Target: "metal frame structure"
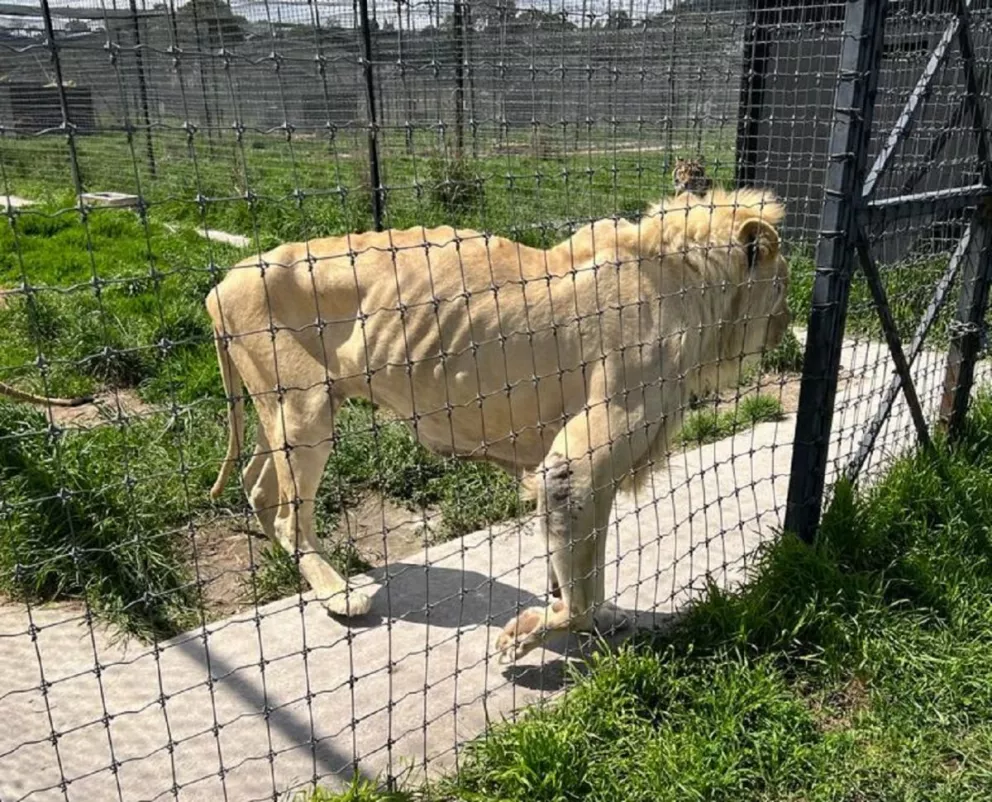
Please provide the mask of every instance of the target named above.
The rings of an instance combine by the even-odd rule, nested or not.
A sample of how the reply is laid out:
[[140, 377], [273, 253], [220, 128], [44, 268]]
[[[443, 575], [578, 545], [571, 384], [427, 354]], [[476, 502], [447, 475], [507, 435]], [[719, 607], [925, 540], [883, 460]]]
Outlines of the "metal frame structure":
[[[896, 370], [881, 404], [846, 472], [849, 479], [857, 478], [900, 391], [904, 394], [920, 442], [928, 448], [930, 435], [910, 371], [925, 338], [947, 300], [956, 276], [961, 272], [961, 291], [948, 354], [941, 408], [941, 424], [952, 437], [959, 433], [967, 406], [980, 347], [992, 273], [989, 200], [992, 195], [992, 166], [970, 28], [970, 0], [959, 0], [955, 18], [946, 28], [874, 163], [866, 170], [880, 59], [884, 42], [887, 0], [851, 0], [846, 9], [840, 71], [835, 96], [828, 171], [797, 422], [785, 526], [809, 542], [814, 538], [821, 512], [845, 318], [854, 269], [857, 264], [866, 278]], [[965, 112], [971, 115], [982, 176], [980, 184], [945, 190], [911, 193], [920, 176], [903, 186], [904, 195], [877, 199], [876, 188], [911, 129], [953, 42], [959, 47], [965, 78], [965, 95], [953, 115], [958, 121]], [[872, 222], [976, 208], [915, 333], [908, 354], [904, 351], [865, 232]], [[947, 137], [939, 138], [931, 145], [931, 158], [939, 152]]]

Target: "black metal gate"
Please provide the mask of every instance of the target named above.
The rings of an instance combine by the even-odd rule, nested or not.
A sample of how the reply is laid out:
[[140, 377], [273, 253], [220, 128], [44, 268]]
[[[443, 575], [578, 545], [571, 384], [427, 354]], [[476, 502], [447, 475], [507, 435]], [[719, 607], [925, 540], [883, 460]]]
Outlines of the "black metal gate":
[[[895, 370], [874, 417], [860, 435], [860, 445], [844, 471], [849, 478], [857, 478], [900, 392], [904, 395], [919, 442], [929, 447], [931, 432], [910, 370], [958, 278], [959, 299], [956, 313], [948, 328], [949, 346], [939, 414], [940, 424], [952, 436], [960, 429], [971, 389], [977, 356], [982, 345], [992, 263], [989, 235], [989, 196], [992, 192], [992, 165], [982, 95], [983, 82], [972, 39], [971, 0], [956, 0], [949, 12], [950, 20], [879, 152], [869, 166], [869, 150], [889, 5], [885, 0], [852, 0], [846, 7], [816, 260], [816, 267], [785, 525], [809, 541], [817, 528], [823, 500], [842, 346], [852, 280], [857, 267], [864, 276]], [[944, 131], [951, 131], [967, 119], [972, 125], [977, 181], [934, 191], [913, 192], [916, 181], [904, 182], [896, 194], [881, 196], [880, 189], [932, 91], [935, 78], [956, 46], [960, 61], [961, 91]], [[893, 317], [873, 244], [877, 232], [902, 220], [917, 224], [966, 213], [967, 223], [906, 351]], [[947, 143], [948, 134], [940, 133], [930, 142], [926, 161], [917, 172], [917, 182]]]

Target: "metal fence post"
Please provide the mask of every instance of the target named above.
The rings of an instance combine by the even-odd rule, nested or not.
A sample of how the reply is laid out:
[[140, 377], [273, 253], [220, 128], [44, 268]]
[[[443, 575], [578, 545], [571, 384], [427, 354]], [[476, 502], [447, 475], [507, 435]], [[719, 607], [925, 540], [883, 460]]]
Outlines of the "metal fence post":
[[830, 146], [812, 300], [792, 459], [785, 527], [808, 542], [813, 540], [821, 512], [839, 366], [858, 231], [856, 214], [860, 206], [884, 34], [887, 0], [848, 0], [845, 15], [838, 81], [835, 96]]
[[473, 25], [470, 2], [464, 2], [462, 6], [463, 16], [463, 24], [462, 28], [464, 39], [465, 60], [468, 76], [468, 98], [467, 107], [472, 140], [472, 158], [478, 158], [478, 119], [476, 107], [475, 68], [475, 61], [473, 51]]
[[974, 219], [975, 232], [972, 236], [962, 275], [962, 283], [955, 318], [951, 325], [951, 332], [940, 411], [940, 424], [952, 439], [959, 435], [966, 414], [974, 379], [975, 364], [982, 347], [985, 330], [984, 321], [989, 299], [989, 286], [992, 281], [992, 201], [985, 199]]
[[142, 49], [142, 41], [136, 0], [130, 0], [129, 5], [133, 30], [140, 105], [145, 127], [146, 149], [146, 156], [150, 174], [153, 179], [156, 175], [156, 169], [151, 122], [150, 118], [149, 101]]
[[368, 121], [368, 145], [370, 168], [370, 178], [372, 193], [372, 212], [375, 231], [381, 231], [383, 227], [384, 191], [381, 182], [379, 152], [379, 128], [376, 102], [371, 33], [371, 25], [367, 0], [358, 0], [358, 6], [362, 40], [362, 63], [365, 86]]
[[755, 182], [759, 148], [757, 140], [765, 97], [765, 75], [769, 61], [769, 53], [773, 32], [772, 20], [769, 11], [769, 0], [750, 0], [748, 4], [747, 19], [744, 31], [744, 48], [736, 140], [735, 181], [737, 187], [750, 186]]
[[[973, 383], [975, 363], [983, 344], [992, 272], [992, 200], [984, 198], [972, 222], [974, 234], [962, 274], [962, 283], [957, 312], [951, 334], [940, 413], [940, 422], [952, 439], [960, 433], [965, 416]], [[959, 23], [957, 37], [963, 63], [966, 85], [965, 105], [971, 114], [983, 184], [987, 189], [992, 187], [992, 149], [982, 104], [982, 89], [979, 79], [971, 30], [969, 3], [965, 0], [958, 0]]]
[[[199, 28], [198, 17], [196, 9], [196, 3], [191, 3], [195, 42], [197, 57], [197, 70], [202, 98], [204, 118], [204, 125], [211, 155], [214, 153], [214, 138], [209, 101], [209, 96], [203, 64], [204, 54]], [[170, 0], [168, 7], [171, 27], [173, 32], [173, 39], [176, 47], [181, 48], [180, 34], [177, 22], [175, 7], [175, 0]]]
[[464, 142], [464, 108], [465, 104], [464, 93], [465, 88], [464, 67], [464, 25], [462, 4], [459, 0], [455, 0], [453, 7], [453, 25], [455, 76], [455, 144], [457, 157], [461, 158], [463, 154]]
[[51, 11], [48, 0], [41, 0], [41, 6], [46, 38], [49, 46], [58, 94], [63, 127], [67, 136], [67, 144], [70, 156], [70, 167], [75, 190], [78, 201], [83, 193], [83, 186], [82, 179], [79, 169], [74, 132], [74, 126], [71, 122], [67, 95], [66, 94], [60, 58], [53, 25]]

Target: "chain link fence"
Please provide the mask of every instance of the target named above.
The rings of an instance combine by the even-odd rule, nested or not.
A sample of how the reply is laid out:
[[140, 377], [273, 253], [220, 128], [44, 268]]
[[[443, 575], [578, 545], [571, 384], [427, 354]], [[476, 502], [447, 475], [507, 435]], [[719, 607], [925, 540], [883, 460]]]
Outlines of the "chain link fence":
[[274, 799], [319, 783], [335, 789], [356, 774], [396, 787], [463, 766], [464, 746], [491, 724], [564, 690], [569, 672], [599, 641], [666, 624], [709, 585], [733, 588], [783, 526], [809, 540], [838, 478], [868, 479], [904, 448], [961, 426], [972, 384], [982, 380], [989, 276], [988, 7], [973, 0], [772, 4], [769, 0], [686, 0], [676, 3], [355, 0], [351, 2], [39, 2], [0, 5], [0, 179], [6, 219], [0, 238], [0, 638], [0, 796], [4, 799]]

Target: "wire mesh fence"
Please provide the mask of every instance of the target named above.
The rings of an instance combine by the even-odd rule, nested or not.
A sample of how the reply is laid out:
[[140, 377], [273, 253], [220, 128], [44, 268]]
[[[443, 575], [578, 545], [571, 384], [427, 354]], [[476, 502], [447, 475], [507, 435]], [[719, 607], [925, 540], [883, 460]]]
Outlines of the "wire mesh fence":
[[666, 622], [707, 587], [741, 582], [758, 548], [786, 526], [808, 537], [838, 477], [866, 478], [938, 424], [959, 427], [973, 380], [981, 377], [990, 264], [987, 222], [989, 9], [972, 1], [772, 4], [766, 0], [659, 2], [283, 2], [130, 3], [41, 2], [0, 6], [0, 178], [5, 201], [0, 290], [0, 636], [0, 740], [0, 795], [5, 799], [263, 799], [361, 774], [393, 785], [464, 767], [464, 745], [502, 718], [564, 689], [569, 668], [599, 642]]

